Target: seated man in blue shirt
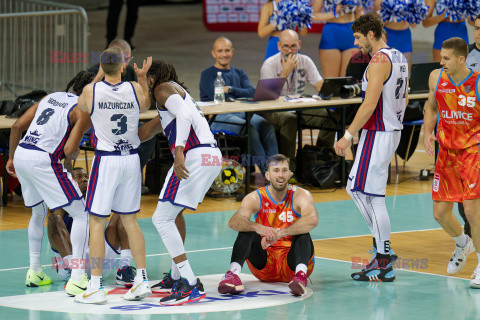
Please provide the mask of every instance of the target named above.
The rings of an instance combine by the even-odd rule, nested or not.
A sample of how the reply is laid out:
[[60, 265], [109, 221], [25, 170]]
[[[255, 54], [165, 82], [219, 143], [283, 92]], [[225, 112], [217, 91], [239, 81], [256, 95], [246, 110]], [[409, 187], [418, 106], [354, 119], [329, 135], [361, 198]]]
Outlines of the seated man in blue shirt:
[[[243, 69], [231, 67], [230, 64], [234, 51], [232, 43], [230, 40], [224, 37], [219, 37], [214, 43], [211, 53], [216, 63], [202, 72], [200, 83], [200, 93], [201, 101], [214, 101], [214, 82], [218, 72], [222, 72], [222, 75], [225, 81], [225, 98], [229, 97], [233, 98], [252, 97], [255, 90], [250, 81], [247, 75]], [[251, 119], [252, 149], [252, 155], [263, 159], [260, 163], [256, 163], [264, 174], [266, 160], [271, 156], [278, 153], [278, 147], [274, 127], [270, 124], [261, 116], [254, 114]], [[245, 134], [246, 130], [242, 130], [246, 122], [244, 112], [217, 115], [211, 126], [211, 130], [229, 131], [238, 134]], [[215, 122], [217, 121], [230, 122], [228, 123]]]

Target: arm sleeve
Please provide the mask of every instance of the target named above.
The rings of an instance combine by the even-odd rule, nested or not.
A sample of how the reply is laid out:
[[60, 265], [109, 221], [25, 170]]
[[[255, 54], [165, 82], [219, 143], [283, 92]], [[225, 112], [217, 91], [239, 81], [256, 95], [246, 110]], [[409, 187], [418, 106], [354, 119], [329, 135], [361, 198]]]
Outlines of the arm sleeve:
[[305, 57], [305, 61], [307, 76], [307, 81], [312, 85], [316, 84], [317, 83], [323, 79], [313, 61], [307, 56], [303, 56]]
[[255, 90], [250, 81], [248, 76], [245, 71], [240, 69], [239, 72], [240, 83], [240, 87], [236, 86], [230, 86], [231, 90], [230, 95], [235, 98], [248, 97], [253, 97]]
[[190, 132], [192, 121], [192, 116], [187, 104], [185, 102], [183, 98], [178, 94], [173, 94], [166, 100], [165, 105], [166, 109], [176, 117], [176, 139], [175, 146], [185, 146], [187, 140]]
[[199, 86], [200, 90], [200, 100], [203, 101], [213, 101], [214, 99], [214, 82], [215, 78], [207, 69], [202, 72]]

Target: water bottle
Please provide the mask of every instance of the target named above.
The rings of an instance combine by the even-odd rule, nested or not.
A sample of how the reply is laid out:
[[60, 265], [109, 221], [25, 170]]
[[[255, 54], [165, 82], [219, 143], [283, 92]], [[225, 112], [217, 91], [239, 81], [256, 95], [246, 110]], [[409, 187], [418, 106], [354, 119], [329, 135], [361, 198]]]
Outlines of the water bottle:
[[214, 102], [217, 104], [221, 104], [225, 102], [225, 98], [224, 91], [225, 82], [222, 76], [222, 72], [218, 72], [216, 78], [214, 82]]

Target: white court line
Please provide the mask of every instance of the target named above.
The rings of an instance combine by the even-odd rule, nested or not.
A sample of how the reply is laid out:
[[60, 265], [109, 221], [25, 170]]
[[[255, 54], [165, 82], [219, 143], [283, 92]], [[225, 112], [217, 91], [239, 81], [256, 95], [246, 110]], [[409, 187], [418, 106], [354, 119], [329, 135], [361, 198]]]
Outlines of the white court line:
[[[437, 274], [425, 272], [417, 271], [408, 269], [396, 268], [398, 269], [394, 269], [394, 270], [410, 272], [414, 273], [425, 274], [429, 275], [442, 277], [456, 279], [461, 280], [470, 281], [470, 279], [468, 279], [452, 276]], [[320, 259], [334, 261], [339, 262], [352, 263], [352, 261], [342, 260], [330, 258], [321, 257], [315, 256], [316, 259]]]
[[[196, 250], [186, 251], [186, 253], [192, 253], [203, 252], [214, 251], [231, 249], [234, 247], [225, 247], [221, 248], [203, 249]], [[312, 239], [312, 241], [318, 241], [336, 239], [341, 239], [357, 237], [366, 236], [371, 236], [371, 234], [367, 234], [365, 235], [356, 235], [352, 236], [336, 237], [328, 238], [316, 239]], [[417, 232], [422, 231], [439, 230], [442, 228], [438, 228], [434, 229], [412, 230], [405, 231], [391, 232], [394, 233], [398, 233]], [[25, 269], [29, 269], [29, 267], [18, 267], [16, 268], [0, 269], [0, 272], [7, 271], [21, 270]], [[168, 253], [160, 253], [158, 254], [152, 254], [146, 255], [146, 257], [161, 256], [168, 255]], [[52, 264], [46, 264], [41, 266], [44, 267], [52, 266]]]

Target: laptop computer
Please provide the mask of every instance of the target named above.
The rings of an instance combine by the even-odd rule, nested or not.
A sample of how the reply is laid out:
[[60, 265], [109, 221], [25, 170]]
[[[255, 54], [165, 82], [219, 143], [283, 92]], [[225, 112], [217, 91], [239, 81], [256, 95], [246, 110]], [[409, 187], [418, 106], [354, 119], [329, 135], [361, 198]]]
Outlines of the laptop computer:
[[412, 64], [411, 69], [411, 73], [409, 85], [409, 93], [429, 93], [429, 86], [428, 82], [429, 78], [431, 72], [435, 69], [441, 68], [440, 63], [436, 62], [430, 62], [428, 63], [424, 63]]
[[244, 101], [251, 101], [255, 102], [259, 101], [274, 100], [278, 99], [282, 91], [286, 78], [273, 78], [269, 79], [260, 79], [257, 84], [253, 98], [243, 98], [237, 99]]
[[325, 78], [322, 86], [318, 94], [322, 99], [327, 100], [333, 97], [340, 97], [340, 92], [344, 85], [349, 85], [353, 83], [353, 78], [350, 76], [346, 77], [337, 77]]

